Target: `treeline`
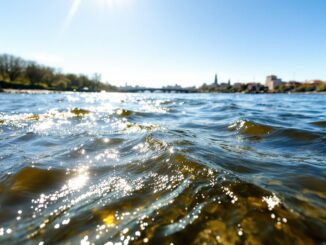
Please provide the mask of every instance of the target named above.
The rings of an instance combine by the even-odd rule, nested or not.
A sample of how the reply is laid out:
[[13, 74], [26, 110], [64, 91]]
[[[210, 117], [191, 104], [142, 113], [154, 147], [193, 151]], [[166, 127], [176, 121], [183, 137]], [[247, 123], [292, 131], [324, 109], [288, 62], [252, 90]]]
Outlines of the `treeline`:
[[6, 54], [2, 54], [0, 57], [0, 88], [27, 89], [43, 89], [65, 91], [116, 91], [117, 88], [108, 84], [100, 82], [101, 77], [99, 74], [95, 73], [91, 78], [83, 74], [78, 75], [70, 73], [65, 74], [51, 67], [41, 65], [33, 61], [28, 61], [16, 56]]
[[321, 83], [311, 84], [307, 83], [303, 83], [297, 86], [293, 85], [284, 84], [277, 87], [276, 87], [274, 92], [281, 93], [296, 92], [294, 93], [307, 92], [326, 92], [326, 83], [321, 81], [319, 82]]
[[214, 93], [291, 93], [320, 92], [326, 92], [326, 82], [321, 80], [316, 83], [301, 83], [297, 82], [293, 83], [293, 82], [284, 83], [281, 85], [276, 87], [273, 91], [269, 91], [267, 87], [261, 84], [257, 83], [239, 84], [233, 85], [229, 85], [225, 84], [217, 87], [210, 85], [204, 84], [200, 87], [198, 89], [199, 92]]
[[202, 86], [198, 88], [199, 93], [200, 92], [209, 93], [266, 93], [268, 92], [268, 88], [262, 85], [258, 85], [242, 84], [236, 86], [232, 85], [227, 85], [216, 87], [210, 85], [204, 84]]

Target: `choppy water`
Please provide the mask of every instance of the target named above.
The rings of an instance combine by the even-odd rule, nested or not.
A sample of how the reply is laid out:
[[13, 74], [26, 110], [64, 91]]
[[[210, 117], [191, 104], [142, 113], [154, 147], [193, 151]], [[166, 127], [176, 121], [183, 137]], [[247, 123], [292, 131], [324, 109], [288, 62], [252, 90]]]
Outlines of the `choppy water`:
[[187, 95], [167, 94], [117, 94], [63, 93], [39, 95], [0, 94], [0, 243], [23, 244], [67, 244], [105, 244], [119, 243], [124, 244], [204, 244], [323, 244], [326, 239], [326, 95], [251, 95], [191, 94]]

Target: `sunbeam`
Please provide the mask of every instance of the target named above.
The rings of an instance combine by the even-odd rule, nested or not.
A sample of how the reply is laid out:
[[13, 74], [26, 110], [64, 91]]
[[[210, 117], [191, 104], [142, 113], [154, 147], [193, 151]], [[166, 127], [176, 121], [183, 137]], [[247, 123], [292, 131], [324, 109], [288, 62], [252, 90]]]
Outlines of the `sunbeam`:
[[68, 28], [69, 28], [70, 25], [72, 20], [77, 12], [80, 6], [81, 2], [81, 0], [73, 0], [71, 7], [65, 20], [63, 27], [63, 31], [64, 31]]
[[98, 5], [102, 6], [104, 5], [108, 7], [108, 8], [121, 7], [125, 7], [129, 5], [130, 4], [130, 0], [97, 0], [95, 1], [99, 4]]

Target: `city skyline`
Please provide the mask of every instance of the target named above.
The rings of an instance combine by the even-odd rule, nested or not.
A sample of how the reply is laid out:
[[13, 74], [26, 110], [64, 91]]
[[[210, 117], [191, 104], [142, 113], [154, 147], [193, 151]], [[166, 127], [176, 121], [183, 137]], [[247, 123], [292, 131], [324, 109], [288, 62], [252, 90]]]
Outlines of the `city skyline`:
[[38, 0], [32, 0], [28, 2], [14, 0], [0, 3], [1, 14], [0, 19], [0, 26], [2, 30], [2, 37], [0, 41], [0, 52], [14, 54], [26, 59], [31, 59], [43, 64], [60, 68], [65, 72], [82, 73], [89, 75], [96, 72], [102, 74], [102, 80], [117, 86], [130, 85], [150, 86], [154, 83], [156, 87], [177, 84], [184, 86], [199, 86], [204, 83], [212, 83], [214, 74], [218, 74], [219, 82], [226, 82], [230, 79], [232, 83], [253, 81], [264, 82], [266, 75], [275, 74], [286, 80], [326, 79], [325, 62], [326, 50], [325, 45], [326, 41], [325, 20], [323, 11], [326, 7], [324, 1], [256, 1], [252, 0], [240, 1], [207, 1], [201, 4], [193, 0], [188, 1], [110, 0], [95, 0], [91, 1], [79, 0], [46, 2]]

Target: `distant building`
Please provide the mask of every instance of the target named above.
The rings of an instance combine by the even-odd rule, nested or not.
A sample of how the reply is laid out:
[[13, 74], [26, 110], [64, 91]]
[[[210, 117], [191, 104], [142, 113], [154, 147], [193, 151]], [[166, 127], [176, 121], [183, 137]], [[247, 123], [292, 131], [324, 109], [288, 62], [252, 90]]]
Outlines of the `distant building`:
[[285, 85], [287, 87], [298, 87], [302, 85], [302, 83], [295, 81], [288, 81], [290, 82], [286, 82]]
[[219, 87], [217, 74], [215, 74], [214, 83], [210, 86], [215, 87]]
[[228, 88], [229, 86], [229, 84], [227, 83], [221, 83], [219, 86], [219, 87], [224, 88]]
[[177, 84], [173, 85], [175, 86], [169, 85], [162, 88], [171, 89], [183, 89], [182, 86], [181, 86]]
[[314, 80], [310, 80], [306, 81], [306, 83], [311, 84], [318, 85], [323, 83], [323, 81], [322, 80], [312, 79]]
[[247, 91], [250, 92], [256, 92], [256, 93], [265, 91], [265, 86], [262, 85], [262, 84], [255, 82], [249, 82], [251, 83], [247, 83]]
[[273, 91], [276, 87], [281, 85], [282, 84], [282, 80], [276, 76], [275, 75], [271, 75], [266, 77], [266, 81], [265, 84], [267, 88], [268, 86], [268, 90]]
[[244, 85], [242, 83], [236, 82], [238, 83], [234, 83], [233, 86], [235, 88], [240, 88]]

